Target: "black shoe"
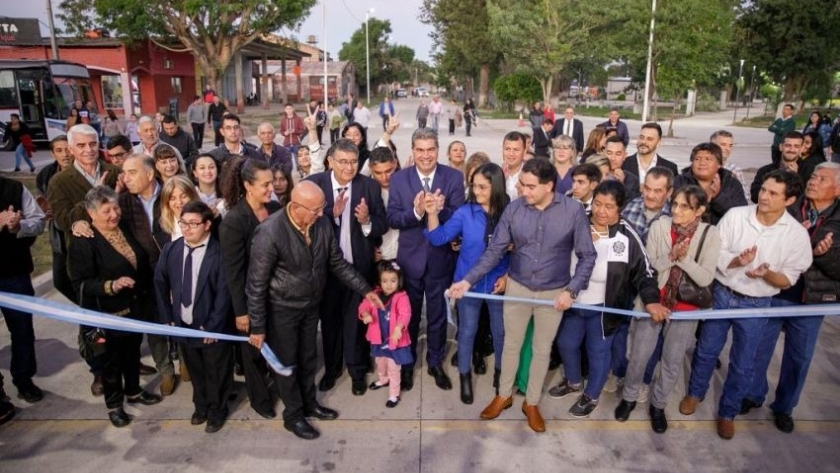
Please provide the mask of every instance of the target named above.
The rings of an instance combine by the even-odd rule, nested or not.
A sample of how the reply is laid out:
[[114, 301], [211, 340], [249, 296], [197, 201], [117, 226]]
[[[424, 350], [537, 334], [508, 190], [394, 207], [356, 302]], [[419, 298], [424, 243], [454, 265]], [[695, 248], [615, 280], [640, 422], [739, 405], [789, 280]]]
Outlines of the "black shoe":
[[262, 410], [254, 409], [257, 414], [266, 419], [272, 419], [276, 418], [276, 413], [274, 409], [264, 410]]
[[758, 403], [748, 398], [744, 398], [742, 401], [740, 410], [738, 415], [745, 415], [749, 413], [753, 408], [759, 408], [763, 405], [760, 403]]
[[18, 390], [18, 395], [17, 397], [29, 403], [34, 403], [39, 401], [43, 399], [43, 394], [42, 390], [35, 385], [30, 379], [24, 382], [17, 383], [16, 386]]
[[130, 424], [131, 418], [121, 407], [109, 412], [109, 418], [113, 426], [118, 427], [124, 427]]
[[427, 369], [428, 374], [434, 377], [436, 385], [443, 390], [448, 390], [452, 389], [452, 385], [450, 379], [440, 365], [435, 367], [431, 367]]
[[213, 418], [208, 419], [205, 428], [205, 433], [213, 433], [217, 432], [222, 429], [222, 428], [225, 423], [226, 419], [225, 417], [215, 419]]
[[321, 420], [333, 420], [337, 419], [339, 415], [337, 411], [334, 410], [319, 404], [316, 404], [315, 408], [310, 410], [306, 410], [304, 415], [308, 418], [315, 418]]
[[450, 360], [450, 365], [454, 367], [457, 367], [458, 365], [458, 352], [459, 351], [455, 350]]
[[21, 171], [20, 168], [16, 168], [15, 167], [14, 172], [19, 172]]
[[331, 390], [335, 386], [337, 378], [336, 376], [325, 374], [320, 381], [318, 385], [318, 390], [323, 392]]
[[292, 433], [301, 439], [310, 440], [317, 439], [321, 434], [309, 424], [304, 418], [293, 423], [288, 423], [284, 422], [284, 428]]
[[395, 398], [397, 399], [393, 401], [389, 399], [386, 403], [386, 407], [388, 408], [392, 408], [396, 407], [399, 403], [400, 402], [400, 398], [399, 396]]
[[471, 376], [470, 372], [465, 374], [460, 374], [460, 398], [462, 403], [469, 405], [473, 403], [473, 393]]
[[497, 396], [499, 391], [500, 377], [501, 372], [500, 368], [495, 368], [494, 371], [493, 384], [493, 388], [494, 386], [496, 394]]
[[126, 397], [126, 401], [130, 404], [134, 404], [139, 403], [145, 405], [152, 405], [162, 402], [162, 397], [158, 395], [149, 393], [145, 391], [141, 391], [141, 393], [135, 396], [131, 397]]
[[207, 414], [203, 412], [195, 411], [190, 420], [191, 425], [200, 425], [207, 421], [208, 419]]
[[400, 382], [401, 391], [409, 391], [413, 389], [414, 383], [413, 379], [414, 371], [412, 370], [402, 370], [401, 373], [401, 384]]
[[487, 370], [487, 366], [485, 361], [483, 357], [478, 353], [473, 353], [473, 366], [475, 374], [480, 375], [486, 374]]
[[649, 408], [649, 412], [652, 430], [657, 433], [663, 433], [667, 430], [668, 426], [666, 418], [664, 409], [659, 409], [650, 404]]
[[367, 385], [364, 379], [352, 379], [352, 394], [356, 396], [361, 396], [365, 394], [367, 390]]
[[376, 390], [389, 386], [389, 383], [383, 384], [381, 385], [376, 382], [372, 382], [367, 388], [373, 391]]
[[791, 416], [786, 414], [778, 413], [774, 413], [774, 423], [778, 430], [784, 433], [792, 433], [794, 429], [794, 422]]
[[9, 402], [4, 400], [0, 400], [0, 426], [6, 423], [14, 417], [15, 413], [15, 407]]
[[615, 419], [620, 422], [624, 422], [628, 420], [630, 414], [636, 406], [636, 401], [627, 401], [622, 399], [616, 408], [614, 413]]

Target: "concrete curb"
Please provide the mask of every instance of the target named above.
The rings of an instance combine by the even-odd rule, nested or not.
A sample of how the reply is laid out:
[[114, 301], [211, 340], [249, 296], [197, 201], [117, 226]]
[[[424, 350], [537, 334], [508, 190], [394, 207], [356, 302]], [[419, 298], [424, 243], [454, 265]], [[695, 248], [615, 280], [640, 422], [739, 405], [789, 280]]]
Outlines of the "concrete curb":
[[48, 271], [32, 279], [32, 284], [35, 291], [35, 297], [43, 297], [45, 296], [54, 290], [52, 271]]

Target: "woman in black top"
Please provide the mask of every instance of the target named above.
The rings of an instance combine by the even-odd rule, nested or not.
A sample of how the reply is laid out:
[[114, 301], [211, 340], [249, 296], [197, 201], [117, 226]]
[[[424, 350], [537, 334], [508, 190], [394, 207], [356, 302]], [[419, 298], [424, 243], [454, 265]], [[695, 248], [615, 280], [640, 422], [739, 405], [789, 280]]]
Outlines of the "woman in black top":
[[27, 125], [21, 121], [19, 114], [11, 114], [9, 124], [6, 133], [11, 141], [13, 149], [15, 149], [15, 172], [20, 172], [20, 164], [22, 159], [29, 165], [31, 173], [36, 170], [29, 156], [29, 152], [24, 145], [24, 137], [30, 137], [30, 131]]

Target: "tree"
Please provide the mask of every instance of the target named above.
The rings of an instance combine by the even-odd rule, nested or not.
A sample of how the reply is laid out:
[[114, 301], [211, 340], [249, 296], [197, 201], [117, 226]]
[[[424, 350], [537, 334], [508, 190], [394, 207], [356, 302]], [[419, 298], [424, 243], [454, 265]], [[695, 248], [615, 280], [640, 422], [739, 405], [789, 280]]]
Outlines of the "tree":
[[217, 80], [225, 71], [236, 53], [262, 35], [286, 27], [297, 27], [315, 4], [315, 0], [77, 0], [63, 0], [59, 8], [64, 12], [58, 15], [64, 22], [69, 32], [81, 37], [83, 33], [96, 27], [102, 27], [129, 41], [147, 39], [161, 43], [176, 41], [191, 51], [210, 85], [216, 89], [218, 85]]
[[784, 103], [804, 98], [809, 90], [813, 94], [821, 89], [830, 91], [832, 74], [840, 68], [840, 43], [826, 39], [826, 35], [835, 30], [840, 21], [840, 0], [813, 0], [805, 2], [794, 0], [752, 0], [741, 5], [737, 22], [739, 39], [743, 46], [742, 56], [753, 62], [774, 81], [784, 86]]
[[605, 51], [608, 44], [603, 38], [614, 15], [612, 2], [601, 0], [580, 1], [576, 0], [537, 0], [526, 2], [515, 0], [486, 0], [490, 20], [489, 31], [493, 42], [502, 53], [506, 64], [516, 71], [531, 75], [537, 79], [542, 87], [544, 101], [549, 100], [554, 78], [572, 61], [584, 55]]
[[424, 0], [421, 10], [421, 21], [433, 26], [432, 38], [438, 52], [436, 56], [442, 73], [460, 77], [471, 76], [478, 70], [479, 80], [478, 106], [482, 108], [486, 104], [492, 66], [499, 62], [502, 56], [492, 39], [487, 5], [489, 0]]
[[389, 36], [392, 31], [390, 21], [370, 17], [367, 36], [364, 24], [352, 34], [349, 42], [344, 42], [339, 52], [339, 59], [351, 61], [356, 67], [357, 83], [366, 84], [367, 74], [366, 39], [369, 35], [370, 71], [370, 78], [372, 87], [397, 81], [401, 82], [409, 80], [412, 72], [412, 65], [415, 54], [413, 49], [405, 45], [389, 44]]
[[499, 77], [494, 81], [493, 88], [495, 94], [498, 99], [505, 104], [508, 111], [511, 111], [516, 101], [523, 101], [530, 104], [539, 100], [542, 95], [542, 90], [539, 82], [532, 76], [522, 73], [512, 73], [514, 74], [503, 75]]

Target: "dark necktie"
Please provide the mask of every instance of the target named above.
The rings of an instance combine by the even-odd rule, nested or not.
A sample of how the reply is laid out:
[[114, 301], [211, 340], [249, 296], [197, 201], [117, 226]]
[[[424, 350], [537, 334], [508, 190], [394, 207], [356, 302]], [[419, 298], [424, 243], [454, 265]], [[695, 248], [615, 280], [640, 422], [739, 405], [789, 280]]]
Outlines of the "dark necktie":
[[424, 192], [431, 192], [430, 185], [429, 186], [430, 178], [428, 177], [424, 177], [423, 179], [424, 183], [423, 188]]
[[186, 258], [185, 258], [183, 275], [182, 280], [182, 287], [181, 304], [185, 307], [189, 307], [193, 304], [192, 283], [193, 278], [192, 271], [192, 254], [194, 250], [204, 247], [206, 245], [200, 245], [195, 247], [185, 247], [189, 250]]

